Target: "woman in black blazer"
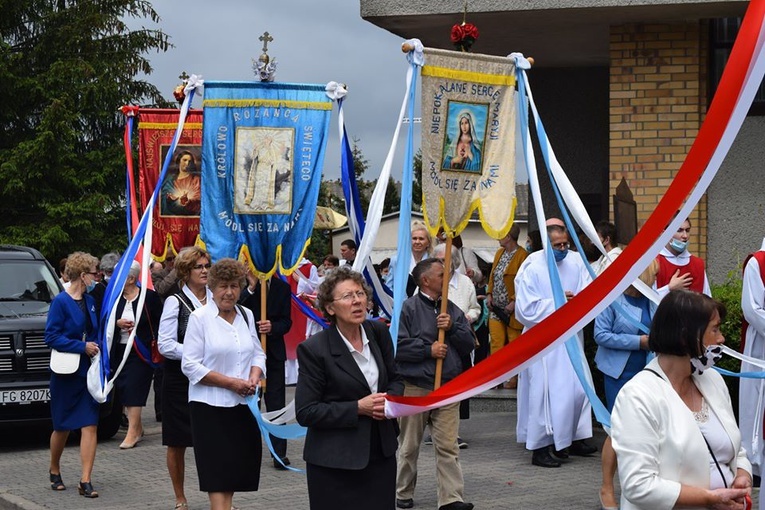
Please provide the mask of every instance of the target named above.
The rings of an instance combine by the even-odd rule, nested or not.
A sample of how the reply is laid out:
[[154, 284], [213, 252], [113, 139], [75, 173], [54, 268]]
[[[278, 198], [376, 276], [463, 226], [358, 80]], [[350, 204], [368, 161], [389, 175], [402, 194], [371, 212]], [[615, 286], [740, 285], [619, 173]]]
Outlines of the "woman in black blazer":
[[[151, 353], [151, 341], [157, 337], [162, 310], [162, 304], [157, 292], [147, 289], [141, 319], [136, 326], [135, 319], [138, 313], [139, 290], [137, 283], [141, 268], [139, 262], [133, 261], [126, 280], [123, 292], [118, 301], [115, 313], [116, 318], [110, 360], [113, 371], [117, 369], [123, 358], [129, 336], [132, 330], [136, 328], [135, 342], [143, 343], [145, 353]], [[115, 386], [126, 412], [129, 424], [125, 439], [120, 445], [120, 449], [132, 449], [143, 439], [143, 429], [141, 421], [142, 408], [146, 405], [155, 367], [150, 365], [151, 358], [144, 360], [138, 355], [136, 345], [129, 352], [125, 365], [115, 381]]]
[[384, 394], [402, 394], [403, 384], [396, 371], [391, 337], [386, 326], [380, 322], [366, 320], [368, 303], [371, 292], [360, 274], [343, 266], [333, 271], [320, 286], [318, 293], [319, 307], [333, 326], [313, 336], [297, 347], [299, 374], [295, 396], [298, 422], [308, 428], [304, 450], [311, 510], [342, 508], [389, 509], [395, 508], [396, 454], [398, 428], [396, 420], [384, 418]]

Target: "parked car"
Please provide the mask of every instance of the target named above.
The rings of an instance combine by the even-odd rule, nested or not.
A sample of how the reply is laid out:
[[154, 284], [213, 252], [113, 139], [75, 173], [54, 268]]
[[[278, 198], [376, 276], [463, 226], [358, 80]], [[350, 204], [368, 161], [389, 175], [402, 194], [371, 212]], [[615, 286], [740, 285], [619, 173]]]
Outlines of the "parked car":
[[[64, 290], [53, 269], [40, 252], [32, 248], [10, 245], [0, 245], [0, 424], [40, 422], [50, 422], [50, 393], [49, 388], [50, 372], [49, 366], [50, 350], [45, 344], [44, 337], [47, 315], [52, 299]], [[123, 411], [115, 394], [110, 402], [103, 405], [98, 430], [99, 438], [112, 438], [119, 429]]]

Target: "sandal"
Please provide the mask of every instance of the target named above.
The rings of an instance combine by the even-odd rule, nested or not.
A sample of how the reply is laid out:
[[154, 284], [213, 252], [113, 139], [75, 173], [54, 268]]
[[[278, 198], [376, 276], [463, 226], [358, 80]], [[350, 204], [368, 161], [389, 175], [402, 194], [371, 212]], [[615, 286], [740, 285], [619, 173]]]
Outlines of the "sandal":
[[60, 473], [56, 474], [49, 472], [49, 477], [51, 484], [51, 489], [55, 491], [62, 491], [66, 489], [66, 487], [64, 484]]
[[187, 509], [188, 507], [188, 503], [186, 502], [179, 502], [181, 503], [176, 503], [174, 509], [175, 507], [175, 510], [183, 509]]
[[87, 498], [98, 498], [98, 493], [92, 486], [91, 482], [86, 482], [80, 481], [78, 485], [78, 490], [79, 494]]

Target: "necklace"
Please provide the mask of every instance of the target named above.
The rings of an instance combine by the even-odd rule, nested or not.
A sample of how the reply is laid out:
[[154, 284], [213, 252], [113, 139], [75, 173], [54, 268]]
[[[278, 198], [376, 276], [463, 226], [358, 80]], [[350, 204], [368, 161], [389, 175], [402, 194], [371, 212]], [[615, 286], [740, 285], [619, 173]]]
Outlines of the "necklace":
[[701, 409], [697, 412], [693, 412], [694, 419], [698, 423], [706, 423], [709, 418], [709, 408], [706, 401], [702, 395], [701, 400]]

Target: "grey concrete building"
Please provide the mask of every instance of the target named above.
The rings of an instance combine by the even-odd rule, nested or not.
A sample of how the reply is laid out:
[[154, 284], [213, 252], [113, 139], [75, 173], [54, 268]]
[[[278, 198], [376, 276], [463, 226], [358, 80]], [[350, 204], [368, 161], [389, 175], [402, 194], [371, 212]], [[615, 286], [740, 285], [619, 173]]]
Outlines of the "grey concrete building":
[[[613, 218], [611, 198], [623, 177], [634, 194], [639, 222], [648, 218], [690, 149], [707, 109], [748, 2], [744, 0], [468, 0], [466, 20], [478, 26], [480, 34], [471, 51], [504, 56], [517, 50], [536, 59], [529, 77], [540, 112], [557, 155], [594, 220]], [[765, 97], [762, 89], [744, 127], [712, 186], [691, 217], [696, 236], [690, 250], [706, 259], [711, 282], [722, 283], [728, 272], [738, 269], [743, 256], [759, 248], [763, 235], [765, 135]], [[463, 20], [464, 0], [359, 0], [363, 19], [404, 38], [418, 38], [428, 47], [450, 48], [450, 26]]]

